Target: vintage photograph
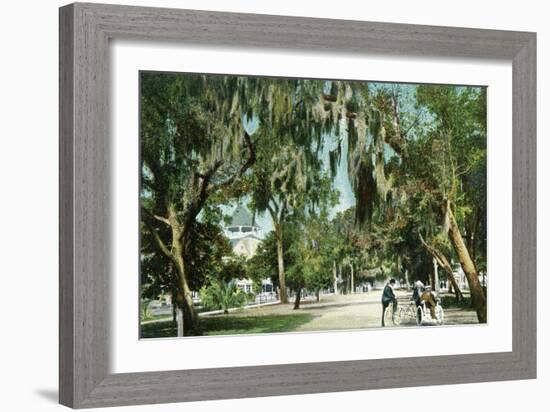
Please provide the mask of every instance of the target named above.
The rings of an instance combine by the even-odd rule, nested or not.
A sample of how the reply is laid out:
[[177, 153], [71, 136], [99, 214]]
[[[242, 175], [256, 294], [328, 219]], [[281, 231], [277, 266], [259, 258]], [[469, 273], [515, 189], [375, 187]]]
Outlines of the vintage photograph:
[[487, 323], [487, 208], [486, 191], [487, 145], [486, 86], [395, 83], [355, 80], [291, 78], [141, 71], [139, 75], [140, 203], [140, 339], [154, 338], [348, 330], [390, 327], [431, 327]]

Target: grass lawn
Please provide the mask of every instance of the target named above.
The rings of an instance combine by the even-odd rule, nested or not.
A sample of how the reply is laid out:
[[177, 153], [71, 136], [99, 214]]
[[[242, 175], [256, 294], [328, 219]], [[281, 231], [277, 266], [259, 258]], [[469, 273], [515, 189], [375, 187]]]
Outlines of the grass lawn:
[[471, 310], [471, 299], [469, 295], [463, 292], [464, 300], [460, 303], [456, 301], [454, 294], [446, 294], [441, 296], [441, 304], [443, 308], [455, 308], [463, 310]]
[[163, 321], [151, 323], [144, 324], [140, 325], [140, 338], [153, 338], [172, 337], [176, 336], [176, 330], [175, 326], [171, 320]]
[[[218, 335], [231, 335], [261, 333], [288, 332], [294, 331], [300, 326], [310, 321], [315, 316], [307, 313], [297, 313], [289, 315], [236, 316], [224, 315], [201, 317], [200, 322], [205, 336]], [[176, 330], [175, 326], [171, 320], [167, 321], [150, 323], [141, 325], [141, 337], [145, 338], [176, 337]]]

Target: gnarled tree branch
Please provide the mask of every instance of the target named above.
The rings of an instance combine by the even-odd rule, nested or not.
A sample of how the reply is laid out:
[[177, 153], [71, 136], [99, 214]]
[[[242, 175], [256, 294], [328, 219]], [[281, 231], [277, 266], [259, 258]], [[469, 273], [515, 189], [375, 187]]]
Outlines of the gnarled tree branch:
[[148, 218], [142, 219], [143, 223], [147, 226], [148, 231], [152, 234], [159, 248], [166, 256], [172, 260], [175, 258], [168, 247], [161, 238], [151, 223], [151, 219], [155, 219], [154, 215], [153, 215], [143, 207], [141, 207], [142, 213]]
[[451, 266], [444, 254], [440, 251], [434, 247], [429, 245], [424, 239], [419, 232], [419, 237], [421, 242], [431, 256], [437, 261], [438, 265], [444, 269], [447, 274], [448, 279], [451, 283], [453, 287], [457, 301], [463, 301], [463, 296], [457, 283]]
[[210, 192], [229, 187], [231, 185], [240, 177], [254, 164], [256, 160], [256, 156], [254, 146], [252, 142], [249, 134], [245, 130], [244, 135], [245, 146], [247, 150], [247, 157], [245, 161], [238, 170], [225, 180], [219, 183], [211, 183], [207, 190]]

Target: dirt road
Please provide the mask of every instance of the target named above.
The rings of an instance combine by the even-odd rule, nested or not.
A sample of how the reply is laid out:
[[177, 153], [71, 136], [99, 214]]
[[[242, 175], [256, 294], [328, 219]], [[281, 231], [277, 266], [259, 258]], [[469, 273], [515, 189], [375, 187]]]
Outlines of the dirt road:
[[[290, 314], [299, 312], [312, 314], [312, 320], [298, 327], [296, 331], [308, 331], [376, 328], [381, 326], [381, 291], [372, 291], [367, 293], [349, 295], [323, 296], [320, 302], [313, 300], [304, 300], [301, 304], [301, 308], [294, 312], [292, 304], [284, 305], [276, 305], [250, 309], [234, 312], [234, 316], [255, 316], [285, 314]], [[477, 320], [475, 312], [471, 310], [445, 308], [445, 325], [460, 324], [476, 324]], [[410, 293], [397, 291], [397, 296], [400, 304], [407, 304]], [[416, 326], [413, 320], [405, 321], [400, 325], [401, 327]]]

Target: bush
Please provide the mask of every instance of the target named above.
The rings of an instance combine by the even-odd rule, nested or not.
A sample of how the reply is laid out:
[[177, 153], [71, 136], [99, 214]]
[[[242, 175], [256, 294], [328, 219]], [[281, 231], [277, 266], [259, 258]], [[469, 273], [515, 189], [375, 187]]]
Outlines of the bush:
[[225, 283], [221, 281], [212, 281], [207, 285], [203, 286], [200, 291], [201, 303], [206, 310], [223, 310], [227, 315], [229, 308], [238, 308], [244, 306], [248, 297], [246, 293], [237, 287], [236, 283], [232, 281]]
[[151, 301], [144, 298], [141, 302], [141, 322], [145, 321], [152, 320], [154, 317], [150, 310], [149, 305]]

